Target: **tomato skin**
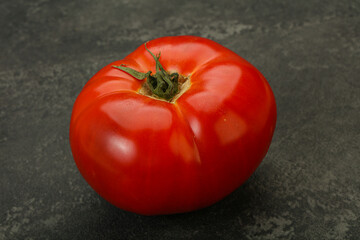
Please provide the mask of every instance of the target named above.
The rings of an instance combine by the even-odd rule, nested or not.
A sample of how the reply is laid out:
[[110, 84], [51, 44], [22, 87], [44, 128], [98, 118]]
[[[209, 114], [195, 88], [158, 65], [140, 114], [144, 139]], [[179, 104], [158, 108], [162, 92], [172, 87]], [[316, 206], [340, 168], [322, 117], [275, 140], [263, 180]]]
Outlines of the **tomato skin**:
[[158, 100], [137, 93], [143, 82], [112, 66], [124, 64], [140, 72], [155, 71], [154, 60], [143, 45], [130, 54], [125, 59], [109, 64], [92, 77], [84, 87], [74, 104], [70, 126], [70, 143], [74, 159], [82, 175], [97, 193], [116, 206], [122, 209], [145, 215], [171, 214], [191, 211], [211, 205], [232, 192], [248, 179], [261, 162], [268, 150], [274, 132], [276, 121], [276, 106], [274, 96], [270, 87], [266, 80], [256, 68], [235, 53], [213, 41], [203, 38], [191, 36], [179, 36], [158, 38], [147, 43], [147, 47], [154, 53], [161, 52], [160, 62], [166, 70], [190, 77], [191, 87], [174, 103]]

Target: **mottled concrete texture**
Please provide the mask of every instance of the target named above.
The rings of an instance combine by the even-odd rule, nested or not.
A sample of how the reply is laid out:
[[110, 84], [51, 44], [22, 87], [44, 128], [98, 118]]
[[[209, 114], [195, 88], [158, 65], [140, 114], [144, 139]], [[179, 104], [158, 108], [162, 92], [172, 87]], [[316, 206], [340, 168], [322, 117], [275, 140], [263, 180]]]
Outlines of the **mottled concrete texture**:
[[[360, 1], [220, 1], [214, 0], [192, 1], [119, 0], [105, 1], [32, 1], [18, 0], [0, 2], [0, 127], [0, 180], [0, 239], [244, 239], [360, 239], [360, 16]], [[162, 36], [186, 34], [197, 35], [212, 39], [228, 47], [254, 64], [266, 77], [273, 89], [278, 104], [278, 123], [272, 144], [262, 164], [247, 182], [224, 200], [208, 208], [191, 213], [170, 216], [144, 217], [117, 209], [98, 196], [81, 177], [72, 158], [68, 138], [69, 122], [73, 103], [85, 82], [103, 66], [128, 54], [145, 41]]]

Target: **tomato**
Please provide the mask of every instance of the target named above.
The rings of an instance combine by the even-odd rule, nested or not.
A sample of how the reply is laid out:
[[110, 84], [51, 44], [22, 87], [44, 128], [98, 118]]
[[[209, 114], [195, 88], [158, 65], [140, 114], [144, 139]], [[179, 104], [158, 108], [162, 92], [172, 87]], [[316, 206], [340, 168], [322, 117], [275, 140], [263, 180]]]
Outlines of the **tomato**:
[[[235, 53], [215, 42], [204, 38], [192, 36], [161, 37], [142, 45], [122, 60], [116, 61], [104, 67], [89, 80], [77, 98], [73, 108], [70, 126], [70, 143], [74, 159], [81, 174], [96, 192], [111, 203], [122, 209], [140, 214], [149, 215], [180, 213], [194, 210], [208, 206], [225, 197], [247, 180], [259, 165], [267, 152], [274, 132], [276, 121], [276, 106], [274, 96], [268, 82], [256, 68]], [[156, 95], [152, 90], [158, 87], [164, 96]]]

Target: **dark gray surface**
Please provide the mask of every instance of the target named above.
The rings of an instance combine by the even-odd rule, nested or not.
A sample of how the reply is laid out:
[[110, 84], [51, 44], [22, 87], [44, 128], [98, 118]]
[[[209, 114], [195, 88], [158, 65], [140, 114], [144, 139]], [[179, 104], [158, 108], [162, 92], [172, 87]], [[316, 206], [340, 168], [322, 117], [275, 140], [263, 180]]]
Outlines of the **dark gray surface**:
[[[175, 1], [94, 1], [0, 1], [0, 90], [1, 109], [0, 114], [1, 185], [0, 200], [0, 239], [208, 239], [212, 237], [224, 239], [359, 239], [360, 233], [360, 78], [360, 1], [354, 1]], [[162, 36], [184, 34], [197, 35], [212, 39], [231, 49], [251, 62], [265, 75], [274, 91], [278, 107], [278, 120], [273, 142], [265, 159], [254, 175], [245, 184], [224, 200], [208, 208], [191, 213], [168, 216], [144, 217], [117, 209], [98, 196], [81, 177], [72, 158], [68, 140], [68, 131], [72, 105], [85, 82], [99, 69], [111, 62], [124, 57], [145, 41]]]

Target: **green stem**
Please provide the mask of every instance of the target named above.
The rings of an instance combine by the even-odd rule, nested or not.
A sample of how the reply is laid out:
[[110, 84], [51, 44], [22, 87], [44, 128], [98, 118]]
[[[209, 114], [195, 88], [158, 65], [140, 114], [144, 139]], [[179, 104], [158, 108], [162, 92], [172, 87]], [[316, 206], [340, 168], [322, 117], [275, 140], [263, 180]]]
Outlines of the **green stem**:
[[146, 82], [147, 85], [153, 94], [160, 98], [167, 100], [171, 100], [179, 91], [178, 86], [178, 81], [179, 73], [174, 73], [170, 74], [165, 71], [159, 60], [161, 53], [156, 56], [148, 49], [145, 42], [145, 48], [151, 55], [154, 59], [156, 64], [156, 73], [153, 75], [150, 74], [153, 72], [149, 71], [146, 73], [139, 72], [131, 68], [129, 68], [124, 65], [116, 66], [112, 67], [117, 68], [129, 74], [135, 78], [139, 80], [147, 79]]

